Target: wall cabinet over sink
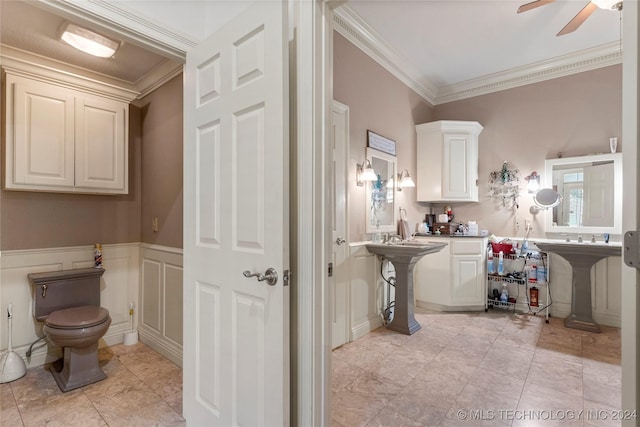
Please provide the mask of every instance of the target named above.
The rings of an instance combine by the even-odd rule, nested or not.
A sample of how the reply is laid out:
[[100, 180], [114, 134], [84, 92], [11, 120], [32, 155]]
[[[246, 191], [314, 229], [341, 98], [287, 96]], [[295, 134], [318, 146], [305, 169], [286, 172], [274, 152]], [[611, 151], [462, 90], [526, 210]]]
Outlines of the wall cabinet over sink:
[[65, 85], [64, 81], [52, 81], [25, 74], [5, 70], [4, 77], [5, 90], [4, 109], [5, 130], [4, 141], [4, 161], [3, 188], [10, 190], [86, 193], [126, 194], [128, 190], [128, 103], [83, 90], [74, 85]]
[[417, 202], [478, 202], [478, 137], [483, 128], [480, 123], [473, 121], [438, 121], [416, 125], [417, 139]]

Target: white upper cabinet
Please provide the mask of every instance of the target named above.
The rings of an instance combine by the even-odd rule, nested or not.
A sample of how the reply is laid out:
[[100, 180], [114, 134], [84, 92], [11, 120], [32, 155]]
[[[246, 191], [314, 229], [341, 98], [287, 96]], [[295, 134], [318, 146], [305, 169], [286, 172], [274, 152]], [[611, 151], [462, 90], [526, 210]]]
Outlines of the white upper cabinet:
[[478, 202], [478, 137], [483, 128], [478, 122], [460, 121], [437, 121], [416, 126], [417, 138], [417, 202]]
[[128, 103], [120, 100], [99, 96], [80, 90], [76, 87], [66, 87], [62, 81], [51, 82], [33, 77], [5, 72], [5, 167], [3, 179], [3, 188], [12, 190], [89, 193], [126, 194], [128, 189]]

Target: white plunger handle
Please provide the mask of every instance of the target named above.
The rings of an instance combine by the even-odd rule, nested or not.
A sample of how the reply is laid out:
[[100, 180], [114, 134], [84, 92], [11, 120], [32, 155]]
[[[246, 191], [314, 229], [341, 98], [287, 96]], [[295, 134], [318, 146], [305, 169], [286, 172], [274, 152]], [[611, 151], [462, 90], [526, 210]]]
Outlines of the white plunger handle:
[[13, 304], [11, 301], [8, 305], [7, 310], [8, 314], [8, 318], [11, 319], [13, 315]]
[[13, 309], [12, 302], [10, 302], [7, 308], [8, 316], [8, 324], [9, 328], [8, 341], [8, 351], [12, 353], [12, 321]]

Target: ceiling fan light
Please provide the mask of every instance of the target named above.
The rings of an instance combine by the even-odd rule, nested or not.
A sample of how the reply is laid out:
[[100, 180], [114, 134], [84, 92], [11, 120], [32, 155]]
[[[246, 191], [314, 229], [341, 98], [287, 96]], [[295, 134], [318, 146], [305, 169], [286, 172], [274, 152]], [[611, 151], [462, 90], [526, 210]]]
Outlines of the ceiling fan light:
[[68, 23], [61, 36], [61, 39], [75, 48], [89, 54], [99, 57], [108, 58], [114, 55], [120, 44], [119, 42], [108, 38], [87, 29], [71, 23]]
[[602, 9], [609, 10], [616, 10], [620, 9], [622, 1], [618, 0], [592, 0], [592, 4], [593, 3], [597, 6]]

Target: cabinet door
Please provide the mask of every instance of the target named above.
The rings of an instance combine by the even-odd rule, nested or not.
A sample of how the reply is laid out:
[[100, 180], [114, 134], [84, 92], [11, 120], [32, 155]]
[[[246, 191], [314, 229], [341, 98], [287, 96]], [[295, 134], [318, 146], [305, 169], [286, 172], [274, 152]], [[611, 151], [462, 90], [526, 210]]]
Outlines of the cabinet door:
[[104, 193], [127, 193], [128, 189], [127, 169], [128, 165], [128, 104], [114, 100], [86, 97], [76, 99], [76, 136], [75, 185], [78, 190], [92, 191]]
[[[471, 181], [471, 143], [469, 134], [449, 133], [445, 133], [443, 140], [443, 159], [442, 182], [442, 196], [443, 200], [468, 200], [472, 198]], [[475, 177], [473, 183], [475, 186]]]
[[433, 243], [449, 243], [441, 251], [424, 256], [421, 260], [416, 263], [414, 274], [414, 289], [416, 301], [444, 306], [450, 305], [451, 268], [450, 267], [450, 239], [445, 238], [433, 239]]
[[13, 99], [7, 99], [7, 118], [5, 187], [12, 189], [33, 189], [47, 190], [55, 188], [62, 189], [72, 189], [74, 184], [74, 97], [70, 91], [60, 87], [7, 75], [7, 98], [13, 93]]
[[484, 263], [482, 255], [454, 255], [452, 258], [452, 278], [451, 297], [453, 306], [470, 305], [484, 305], [484, 276], [483, 265]]

